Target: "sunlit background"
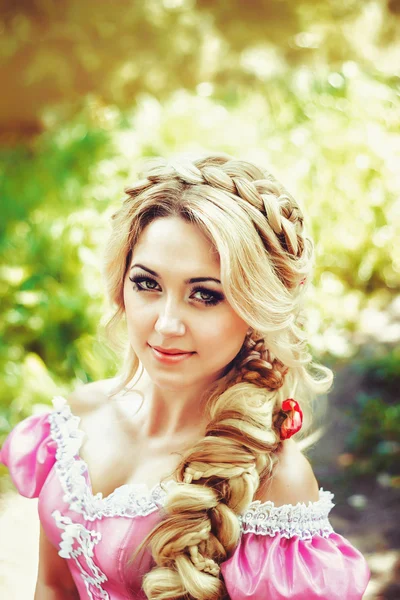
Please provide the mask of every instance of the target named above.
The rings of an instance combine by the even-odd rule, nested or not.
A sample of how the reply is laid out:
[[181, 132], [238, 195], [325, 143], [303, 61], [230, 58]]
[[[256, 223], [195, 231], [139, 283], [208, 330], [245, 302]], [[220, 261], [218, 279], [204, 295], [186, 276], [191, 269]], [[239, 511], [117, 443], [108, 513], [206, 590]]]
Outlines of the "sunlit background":
[[[308, 452], [322, 486], [334, 490], [337, 505], [331, 522], [366, 554], [374, 576], [365, 598], [400, 599], [399, 472], [400, 382], [400, 0], [265, 0], [245, 1], [177, 0], [108, 0], [2, 0], [0, 11], [0, 258], [0, 372], [0, 442], [20, 419], [47, 407], [53, 394], [66, 394], [79, 383], [114, 375], [118, 362], [101, 329], [107, 315], [101, 271], [103, 243], [109, 229], [109, 217], [122, 200], [124, 187], [133, 181], [145, 157], [212, 150], [247, 158], [269, 168], [292, 192], [310, 218], [310, 229], [316, 241], [316, 268], [310, 296], [309, 329], [313, 355], [335, 370], [336, 378], [324, 419], [324, 441]], [[30, 536], [32, 548], [24, 557], [17, 542], [10, 555], [10, 537], [22, 539], [33, 502], [17, 511], [11, 483], [1, 469], [4, 510], [0, 525], [8, 533], [0, 544], [0, 587], [10, 599], [24, 597], [14, 578], [19, 569], [34, 576], [35, 533]]]

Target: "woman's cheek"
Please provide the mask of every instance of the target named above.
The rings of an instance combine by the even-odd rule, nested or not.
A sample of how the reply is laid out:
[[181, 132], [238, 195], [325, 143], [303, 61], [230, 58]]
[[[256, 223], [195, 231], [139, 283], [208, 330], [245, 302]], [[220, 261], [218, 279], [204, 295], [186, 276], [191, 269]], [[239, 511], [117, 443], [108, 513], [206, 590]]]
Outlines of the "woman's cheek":
[[199, 328], [201, 333], [202, 339], [206, 340], [209, 347], [212, 343], [214, 348], [221, 348], [221, 342], [227, 350], [231, 346], [235, 348], [239, 344], [239, 349], [243, 341], [245, 333], [242, 335], [236, 324], [232, 322], [232, 318], [226, 315], [220, 314], [218, 317], [210, 319], [207, 323], [205, 319]]

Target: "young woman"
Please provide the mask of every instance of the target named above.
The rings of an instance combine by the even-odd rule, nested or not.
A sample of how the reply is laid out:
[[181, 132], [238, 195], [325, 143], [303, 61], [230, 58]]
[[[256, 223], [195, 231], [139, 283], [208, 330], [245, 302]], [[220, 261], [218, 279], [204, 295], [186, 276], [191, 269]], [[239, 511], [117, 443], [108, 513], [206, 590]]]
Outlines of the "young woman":
[[303, 228], [303, 216], [296, 202], [271, 175], [247, 162], [214, 155], [192, 162], [157, 162], [142, 180], [127, 189], [127, 197], [113, 219], [113, 229], [106, 251], [106, 276], [109, 296], [116, 309], [111, 325], [117, 328], [124, 322], [130, 344], [126, 362], [118, 378], [84, 385], [67, 400], [55, 398], [52, 412], [26, 419], [11, 432], [0, 455], [22, 495], [39, 498], [41, 529], [39, 569], [35, 600], [52, 600], [68, 598], [120, 600], [124, 599], [273, 600], [361, 600], [369, 575], [364, 558], [348, 541], [333, 531], [328, 519], [333, 494], [319, 489], [312, 468], [291, 437], [300, 429], [310, 398], [329, 389], [333, 376], [327, 368], [312, 363], [307, 348], [302, 305], [312, 266], [312, 245]]

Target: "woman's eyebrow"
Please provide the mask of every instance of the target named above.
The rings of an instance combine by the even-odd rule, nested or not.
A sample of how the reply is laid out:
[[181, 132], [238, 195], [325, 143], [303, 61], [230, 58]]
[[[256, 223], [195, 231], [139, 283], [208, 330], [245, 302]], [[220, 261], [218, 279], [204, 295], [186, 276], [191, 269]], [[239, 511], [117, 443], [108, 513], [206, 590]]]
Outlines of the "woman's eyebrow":
[[[221, 285], [221, 281], [219, 279], [211, 277], [198, 277], [196, 278], [192, 278], [184, 281], [185, 284], [189, 284], [208, 281], [213, 281]], [[148, 272], [154, 276], [155, 277], [160, 278], [160, 277], [156, 272], [149, 268], [141, 264], [137, 263], [135, 263], [135, 264], [131, 266], [131, 270], [136, 267], [140, 268]]]

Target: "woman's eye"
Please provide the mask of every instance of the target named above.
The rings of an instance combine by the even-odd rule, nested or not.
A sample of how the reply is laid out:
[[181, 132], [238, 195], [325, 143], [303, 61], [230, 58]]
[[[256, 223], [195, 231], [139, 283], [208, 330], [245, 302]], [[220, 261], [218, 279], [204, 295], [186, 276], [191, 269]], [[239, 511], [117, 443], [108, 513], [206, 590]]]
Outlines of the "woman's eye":
[[130, 281], [132, 281], [135, 285], [135, 289], [138, 291], [155, 290], [158, 285], [158, 283], [154, 280], [150, 278], [141, 276], [135, 276], [133, 277], [129, 277]]
[[194, 299], [198, 300], [204, 304], [209, 306], [210, 305], [215, 305], [222, 301], [224, 297], [220, 294], [216, 292], [212, 292], [208, 290], [204, 289], [198, 289], [193, 292], [200, 295], [200, 297]]

